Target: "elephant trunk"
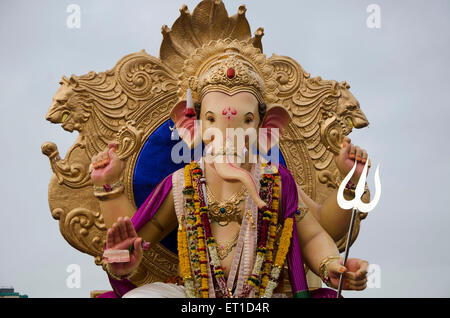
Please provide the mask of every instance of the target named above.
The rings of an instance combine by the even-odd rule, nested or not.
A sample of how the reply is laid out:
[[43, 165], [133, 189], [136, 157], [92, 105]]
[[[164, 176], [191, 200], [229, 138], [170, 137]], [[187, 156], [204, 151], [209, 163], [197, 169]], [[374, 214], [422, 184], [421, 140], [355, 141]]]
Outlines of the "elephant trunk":
[[258, 192], [256, 183], [252, 176], [248, 171], [233, 164], [228, 160], [228, 155], [225, 163], [219, 163], [214, 161], [213, 165], [219, 176], [223, 179], [229, 181], [233, 181], [238, 180], [244, 185], [248, 192], [250, 196], [260, 209], [267, 205], [260, 197]]

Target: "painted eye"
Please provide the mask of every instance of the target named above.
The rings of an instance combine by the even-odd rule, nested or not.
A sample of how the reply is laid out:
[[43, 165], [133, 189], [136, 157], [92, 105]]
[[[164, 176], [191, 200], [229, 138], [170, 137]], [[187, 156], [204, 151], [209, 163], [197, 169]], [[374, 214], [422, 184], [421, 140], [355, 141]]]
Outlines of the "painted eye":
[[215, 121], [216, 120], [212, 117], [208, 117], [207, 119], [210, 123], [214, 123]]
[[249, 124], [249, 123], [253, 122], [253, 119], [251, 117], [247, 117], [245, 120], [245, 123]]

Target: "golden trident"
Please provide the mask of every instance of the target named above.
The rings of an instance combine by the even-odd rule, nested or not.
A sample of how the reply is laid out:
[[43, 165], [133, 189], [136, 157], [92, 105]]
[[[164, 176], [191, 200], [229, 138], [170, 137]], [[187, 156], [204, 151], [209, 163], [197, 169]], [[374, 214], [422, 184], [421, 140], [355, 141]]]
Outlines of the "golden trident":
[[[350, 222], [349, 230], [346, 243], [345, 253], [343, 265], [346, 266], [350, 247], [350, 240], [352, 236], [355, 218], [358, 210], [362, 212], [369, 212], [375, 208], [379, 201], [381, 194], [381, 186], [379, 172], [379, 164], [377, 167], [375, 173], [375, 194], [373, 199], [371, 202], [367, 203], [362, 202], [361, 198], [364, 192], [364, 190], [367, 174], [369, 160], [368, 157], [355, 190], [355, 195], [354, 199], [347, 201], [344, 197], [343, 193], [347, 184], [350, 180], [357, 166], [357, 161], [355, 160], [354, 166], [341, 183], [338, 190], [337, 197], [337, 201], [340, 207], [345, 210], [352, 209], [352, 216]], [[343, 274], [341, 274], [338, 287], [337, 298], [340, 298], [342, 292]]]

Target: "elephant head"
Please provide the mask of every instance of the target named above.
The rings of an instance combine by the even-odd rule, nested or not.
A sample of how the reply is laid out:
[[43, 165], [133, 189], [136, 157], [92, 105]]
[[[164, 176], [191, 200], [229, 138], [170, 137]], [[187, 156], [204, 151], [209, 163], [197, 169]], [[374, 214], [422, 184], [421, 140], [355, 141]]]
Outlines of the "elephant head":
[[[291, 119], [288, 113], [282, 106], [272, 106], [266, 111], [266, 105], [259, 102], [253, 94], [245, 91], [231, 95], [216, 91], [211, 91], [206, 94], [196, 108], [197, 116], [189, 116], [185, 111], [186, 103], [182, 102], [176, 105], [172, 111], [171, 117], [180, 135], [188, 144], [191, 148], [203, 141], [211, 164], [221, 178], [227, 181], [239, 181], [245, 186], [249, 194], [256, 204], [261, 208], [265, 206], [265, 202], [260, 198], [255, 181], [250, 173], [240, 166], [245, 162], [255, 163], [257, 156], [254, 150], [257, 146], [260, 152], [267, 152], [274, 146], [278, 144], [279, 136]], [[200, 132], [196, 133], [194, 128], [196, 119], [201, 126]]]

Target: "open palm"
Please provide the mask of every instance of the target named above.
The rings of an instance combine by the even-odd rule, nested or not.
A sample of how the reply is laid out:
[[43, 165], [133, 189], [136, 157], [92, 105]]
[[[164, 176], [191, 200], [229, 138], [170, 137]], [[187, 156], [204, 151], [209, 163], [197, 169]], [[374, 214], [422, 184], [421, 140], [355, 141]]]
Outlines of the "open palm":
[[112, 273], [118, 276], [123, 276], [128, 274], [135, 270], [139, 264], [143, 256], [142, 239], [137, 234], [131, 221], [128, 217], [123, 218], [119, 217], [117, 221], [107, 232], [107, 249], [128, 250], [131, 248], [130, 257], [130, 261], [123, 263], [111, 263], [109, 266]]

